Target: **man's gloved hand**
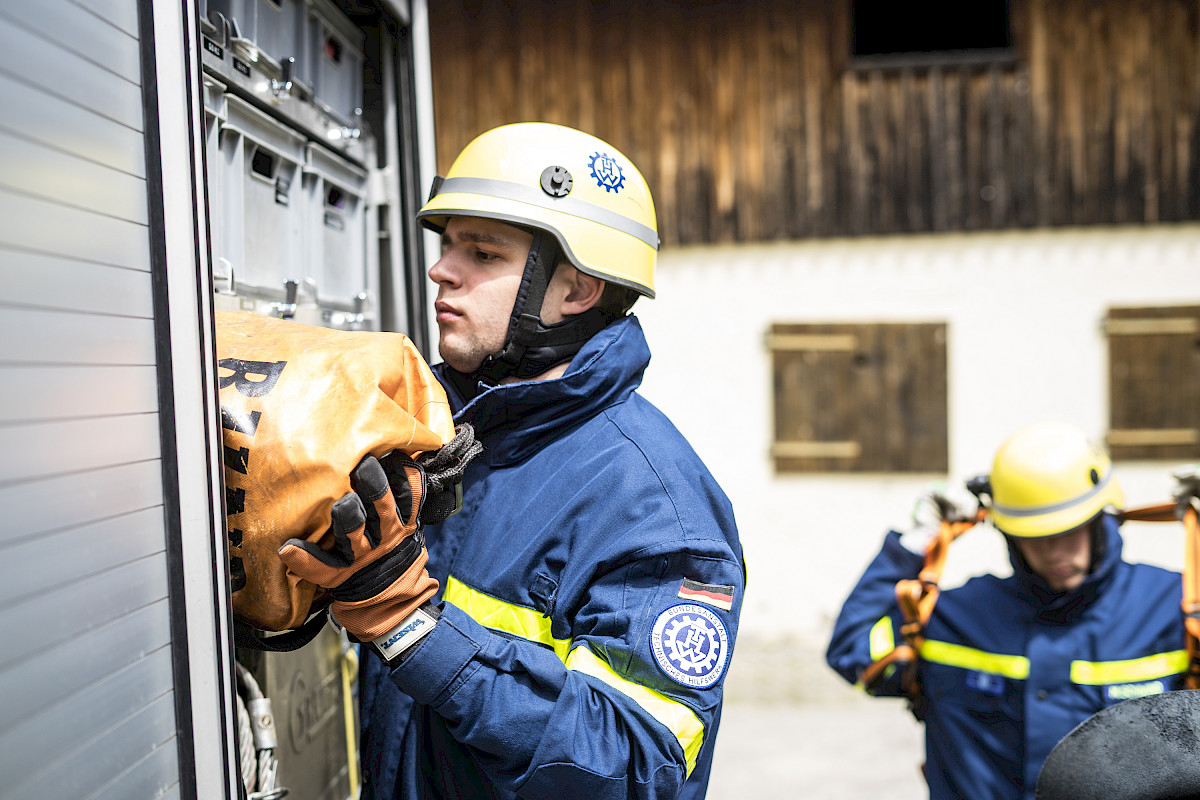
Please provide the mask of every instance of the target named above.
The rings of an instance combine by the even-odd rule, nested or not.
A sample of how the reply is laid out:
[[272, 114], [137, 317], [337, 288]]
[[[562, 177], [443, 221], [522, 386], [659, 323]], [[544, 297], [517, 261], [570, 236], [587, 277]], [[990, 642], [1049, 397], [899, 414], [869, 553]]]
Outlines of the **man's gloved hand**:
[[1189, 506], [1196, 509], [1200, 514], [1200, 465], [1192, 464], [1179, 466], [1171, 473], [1176, 482], [1172, 493], [1177, 505], [1177, 513], [1181, 519]]
[[[408, 647], [408, 640], [399, 646], [407, 634], [417, 631], [423, 635], [436, 619], [418, 608], [435, 594], [439, 585], [426, 571], [427, 556], [419, 521], [421, 505], [425, 491], [425, 477], [422, 468], [403, 454], [395, 453], [385, 457], [386, 468], [372, 455], [363, 459], [351, 474], [352, 491], [336, 502], [332, 510], [333, 549], [325, 551], [314, 542], [290, 538], [279, 550], [280, 559], [294, 575], [329, 590], [333, 600], [330, 608], [337, 622], [361, 642], [375, 642], [386, 658], [392, 658]], [[420, 636], [408, 637], [415, 642]]]
[[956, 522], [973, 520], [978, 507], [978, 501], [964, 489], [957, 489], [938, 483], [919, 498], [913, 510], [911, 528], [900, 536], [900, 543], [909, 551], [923, 556], [930, 543], [937, 535], [943, 521]]

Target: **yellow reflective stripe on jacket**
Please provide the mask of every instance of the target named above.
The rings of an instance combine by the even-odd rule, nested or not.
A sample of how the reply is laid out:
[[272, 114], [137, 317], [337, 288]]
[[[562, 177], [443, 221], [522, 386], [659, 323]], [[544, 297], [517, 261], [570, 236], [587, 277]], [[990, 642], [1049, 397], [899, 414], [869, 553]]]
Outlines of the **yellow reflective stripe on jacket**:
[[891, 617], [885, 616], [878, 621], [872, 628], [869, 634], [869, 648], [872, 661], [877, 661], [895, 649], [895, 637]]
[[509, 603], [481, 592], [450, 576], [446, 582], [443, 598], [486, 627], [551, 647], [569, 669], [593, 676], [627, 696], [671, 731], [677, 739], [685, 755], [687, 776], [694, 768], [704, 735], [703, 723], [689, 707], [660, 693], [622, 678], [586, 646], [571, 648], [571, 640], [552, 637], [550, 619], [535, 610]]
[[627, 680], [618, 675], [609, 664], [595, 655], [588, 645], [582, 645], [572, 650], [566, 661], [567, 668], [590, 675], [626, 695], [671, 731], [679, 742], [685, 755], [686, 775], [690, 775], [695, 766], [699, 751], [703, 743], [704, 731], [703, 723], [688, 707], [658, 692]]
[[994, 674], [1017, 680], [1025, 680], [1029, 674], [1029, 660], [1023, 656], [991, 653], [960, 645], [933, 640], [925, 640], [921, 647], [920, 656], [929, 662]]
[[447, 580], [443, 597], [467, 614], [481, 625], [549, 646], [564, 662], [570, 649], [571, 639], [555, 639], [551, 632], [551, 620], [538, 611], [502, 601], [475, 589], [450, 576]]
[[1101, 662], [1072, 661], [1070, 671], [1071, 682], [1083, 685], [1103, 685], [1129, 683], [1153, 680], [1187, 672], [1188, 658], [1185, 650], [1176, 650], [1128, 660]]
[[[1071, 661], [1070, 681], [1078, 685], [1111, 685], [1155, 680], [1187, 672], [1188, 658], [1186, 650], [1175, 650], [1134, 659], [1102, 662]], [[926, 639], [921, 649], [921, 656], [930, 662], [1000, 675], [1011, 679], [1024, 680], [1029, 676], [1029, 662], [1026, 657], [991, 653], [960, 645]]]

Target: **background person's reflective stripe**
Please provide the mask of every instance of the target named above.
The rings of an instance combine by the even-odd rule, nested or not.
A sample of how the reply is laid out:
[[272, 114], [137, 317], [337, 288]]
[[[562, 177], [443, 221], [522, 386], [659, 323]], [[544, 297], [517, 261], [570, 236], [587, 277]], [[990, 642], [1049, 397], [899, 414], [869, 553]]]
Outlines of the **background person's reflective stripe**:
[[890, 617], [884, 616], [872, 628], [869, 634], [869, 640], [870, 656], [873, 661], [880, 659], [895, 649], [895, 638], [894, 631]]
[[1188, 658], [1185, 650], [1177, 650], [1129, 660], [1102, 662], [1072, 661], [1070, 671], [1071, 682], [1083, 685], [1103, 685], [1138, 682], [1158, 679], [1187, 672]]
[[1029, 660], [1023, 656], [991, 653], [960, 645], [933, 640], [927, 640], [921, 645], [920, 656], [930, 662], [995, 674], [1014, 679], [1023, 680], [1029, 676]]
[[605, 662], [596, 656], [587, 645], [582, 645], [572, 650], [566, 661], [567, 668], [592, 676], [626, 695], [671, 731], [683, 749], [686, 763], [686, 775], [690, 775], [695, 766], [697, 757], [704, 739], [704, 726], [692, 710], [685, 705], [660, 693], [621, 677]]
[[694, 712], [685, 705], [649, 688], [622, 678], [585, 645], [571, 649], [571, 640], [553, 638], [550, 629], [550, 620], [537, 611], [500, 600], [477, 590], [451, 576], [447, 579], [443, 598], [456, 606], [481, 625], [551, 647], [568, 668], [596, 678], [627, 696], [670, 730], [678, 741], [685, 755], [686, 774], [690, 775], [703, 742], [704, 726]]

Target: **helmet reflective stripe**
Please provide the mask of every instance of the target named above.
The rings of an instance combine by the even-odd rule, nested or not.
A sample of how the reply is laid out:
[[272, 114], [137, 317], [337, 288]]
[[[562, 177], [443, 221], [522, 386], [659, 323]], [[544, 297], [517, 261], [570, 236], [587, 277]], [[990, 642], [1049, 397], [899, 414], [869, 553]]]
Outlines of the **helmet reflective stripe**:
[[[513, 182], [484, 178], [464, 178], [445, 178], [438, 188], [437, 194], [462, 193], [504, 198], [522, 202], [599, 223], [636, 238], [655, 249], [659, 248], [659, 238], [655, 230], [622, 215], [589, 202], [568, 196], [554, 198], [539, 189]], [[438, 215], [455, 216], [453, 211], [439, 208]], [[463, 210], [463, 214], [479, 213]]]
[[1030, 517], [1062, 511], [1087, 502], [1088, 500], [1104, 491], [1112, 479], [1112, 472], [1110, 471], [1102, 477], [1099, 483], [1092, 489], [1082, 495], [1054, 504], [1024, 508], [993, 502], [993, 511], [1012, 517]]

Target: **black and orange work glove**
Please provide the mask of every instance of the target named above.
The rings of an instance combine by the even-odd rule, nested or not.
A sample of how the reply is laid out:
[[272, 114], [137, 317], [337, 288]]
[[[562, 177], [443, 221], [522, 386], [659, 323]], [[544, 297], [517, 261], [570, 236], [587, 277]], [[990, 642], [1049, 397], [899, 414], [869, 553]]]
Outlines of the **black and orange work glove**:
[[380, 460], [367, 455], [350, 474], [352, 491], [337, 501], [332, 510], [333, 549], [322, 549], [317, 543], [295, 538], [288, 540], [278, 551], [282, 561], [293, 575], [329, 590], [332, 600], [330, 610], [336, 622], [358, 641], [374, 644], [386, 661], [395, 659], [432, 630], [437, 618], [435, 609], [426, 603], [436, 592], [439, 584], [426, 571], [427, 555], [421, 530], [420, 513], [427, 483], [422, 467], [403, 454], [394, 453]]

